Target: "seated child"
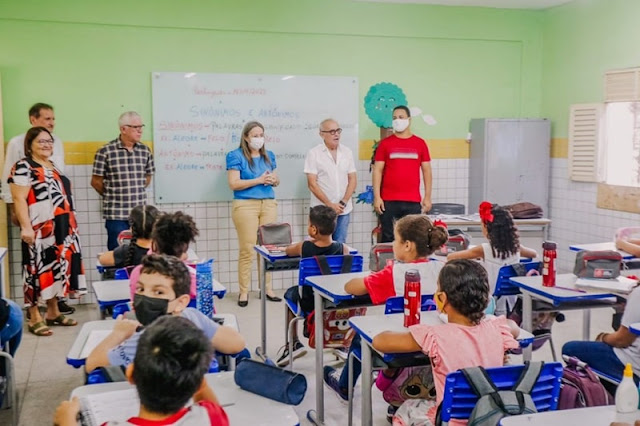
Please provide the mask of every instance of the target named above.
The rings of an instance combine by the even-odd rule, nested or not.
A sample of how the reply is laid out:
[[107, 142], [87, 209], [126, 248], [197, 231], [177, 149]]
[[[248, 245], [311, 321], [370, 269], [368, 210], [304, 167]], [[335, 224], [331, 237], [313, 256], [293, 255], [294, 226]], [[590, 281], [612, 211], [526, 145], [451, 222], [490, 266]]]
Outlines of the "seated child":
[[123, 244], [112, 251], [105, 252], [98, 255], [98, 260], [102, 266], [112, 266], [117, 268], [121, 268], [129, 266], [135, 266], [140, 264], [143, 256], [145, 256], [151, 247], [152, 242], [151, 237], [153, 226], [160, 212], [157, 208], [151, 205], [140, 205], [133, 208], [128, 219], [132, 236], [130, 243]]
[[[138, 416], [131, 418], [124, 422], [107, 422], [105, 426], [130, 425], [188, 425], [230, 425], [227, 416], [205, 378], [213, 355], [213, 348], [200, 329], [185, 318], [165, 316], [159, 319], [149, 326], [139, 342], [139, 346], [133, 363], [127, 366], [126, 375], [130, 383], [135, 385], [139, 396], [140, 408]], [[70, 401], [65, 401], [60, 404], [55, 413], [54, 424], [58, 426], [76, 426], [81, 402], [75, 397]], [[192, 397], [194, 404], [185, 407]]]
[[[173, 213], [167, 213], [163, 214], [157, 219], [152, 231], [152, 243], [151, 248], [154, 253], [162, 254], [176, 257], [184, 261], [187, 259], [187, 253], [190, 243], [195, 241], [195, 237], [200, 234], [192, 217], [180, 211]], [[133, 300], [136, 290], [136, 285], [140, 276], [141, 266], [134, 268], [130, 275], [130, 281], [131, 299]], [[190, 296], [192, 299], [196, 297], [196, 274], [194, 268], [188, 268], [190, 275]]]
[[[311, 208], [309, 213], [308, 234], [311, 239], [296, 243], [287, 247], [285, 251], [288, 256], [298, 256], [304, 258], [323, 255], [345, 255], [350, 253], [346, 245], [332, 240], [332, 235], [335, 230], [337, 219], [337, 213], [329, 207], [324, 205], [320, 205]], [[313, 289], [308, 286], [301, 287], [296, 285], [289, 288], [285, 294], [285, 299], [292, 300], [296, 302], [305, 316], [310, 314], [314, 308], [314, 300]], [[297, 359], [307, 353], [304, 345], [298, 340], [297, 327], [292, 329], [293, 345], [293, 358]], [[283, 367], [289, 364], [289, 344], [288, 337], [285, 344], [280, 350], [281, 354], [276, 361], [278, 366]], [[287, 308], [287, 326], [294, 317], [293, 313]]]
[[[433, 297], [439, 311], [448, 315], [448, 322], [438, 325], [429, 325], [419, 324], [411, 326], [407, 332], [383, 332], [374, 337], [372, 344], [375, 349], [387, 353], [417, 352], [421, 351], [430, 357], [436, 392], [436, 402], [431, 404], [427, 414], [432, 424], [435, 424], [436, 407], [442, 402], [446, 375], [459, 369], [478, 365], [487, 368], [503, 366], [506, 350], [517, 348], [518, 344], [514, 337], [518, 331], [505, 317], [499, 317], [492, 320], [482, 321], [489, 298], [489, 288], [486, 271], [479, 263], [471, 260], [454, 260], [446, 264], [440, 272], [437, 291]], [[410, 424], [410, 420], [403, 416], [403, 405], [396, 414], [406, 424]], [[467, 424], [453, 420], [449, 424]]]
[[[520, 262], [520, 256], [532, 258], [538, 256], [535, 250], [522, 246], [519, 241], [518, 229], [509, 210], [501, 206], [484, 201], [479, 206], [481, 225], [483, 235], [489, 242], [462, 251], [451, 253], [447, 256], [447, 260], [462, 259], [483, 259], [485, 268], [487, 270], [490, 289], [490, 294], [493, 295], [496, 286], [499, 270], [502, 266], [515, 264]], [[491, 309], [491, 314], [495, 310], [497, 314], [505, 314], [513, 308], [516, 297], [500, 298], [497, 308]], [[494, 306], [494, 301], [490, 298], [490, 306]]]
[[[388, 298], [403, 295], [404, 291], [404, 273], [410, 269], [417, 269], [421, 277], [421, 294], [433, 294], [436, 289], [437, 277], [444, 263], [427, 258], [447, 242], [448, 235], [446, 229], [440, 225], [434, 225], [426, 215], [415, 215], [404, 216], [396, 222], [394, 232], [393, 250], [395, 262], [386, 266], [385, 268], [366, 277], [353, 279], [345, 284], [345, 291], [350, 294], [359, 295], [369, 294], [373, 304], [384, 304]], [[348, 400], [348, 368], [346, 364], [341, 373], [330, 366], [324, 366], [324, 382], [344, 400]], [[354, 359], [353, 368], [354, 385], [359, 375], [361, 370], [360, 362]], [[357, 334], [352, 341], [350, 350], [360, 346], [360, 338]]]
[[243, 350], [245, 346], [244, 338], [235, 330], [229, 327], [219, 325], [194, 308], [188, 308], [189, 301], [190, 277], [189, 269], [183, 262], [172, 256], [153, 254], [144, 257], [133, 302], [137, 321], [125, 319], [121, 316], [117, 319], [113, 330], [90, 354], [86, 360], [85, 371], [90, 372], [99, 367], [111, 365], [127, 366], [133, 361], [140, 337], [144, 333], [144, 329], [138, 331], [138, 327], [150, 325], [156, 318], [166, 315], [182, 316], [195, 324], [211, 342], [215, 350], [225, 354], [235, 354]]
[[640, 239], [622, 237], [615, 240], [615, 244], [616, 248], [624, 251], [636, 257], [640, 257]]

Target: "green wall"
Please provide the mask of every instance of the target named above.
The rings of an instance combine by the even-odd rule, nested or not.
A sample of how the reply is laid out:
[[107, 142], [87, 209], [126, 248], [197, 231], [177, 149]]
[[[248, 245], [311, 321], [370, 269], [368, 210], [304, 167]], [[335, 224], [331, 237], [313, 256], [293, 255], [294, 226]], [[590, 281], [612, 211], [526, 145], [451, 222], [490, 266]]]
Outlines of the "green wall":
[[542, 115], [552, 119], [554, 137], [567, 137], [569, 105], [577, 103], [602, 102], [604, 98], [603, 91], [603, 82], [604, 74], [607, 70], [640, 66], [640, 0], [576, 0], [572, 3], [545, 11], [543, 31], [544, 39], [543, 50]]
[[[453, 8], [408, 4], [395, 5], [341, 0], [197, 1], [138, 0], [132, 1], [51, 0], [47, 2], [31, 0], [0, 0], [0, 70], [6, 139], [23, 130], [27, 124], [26, 111], [33, 102], [46, 101], [56, 106], [57, 132], [67, 141], [103, 141], [117, 135], [116, 118], [123, 110], [136, 109], [151, 123], [151, 71], [179, 71], [330, 75], [346, 75], [359, 77], [361, 102], [369, 86], [381, 81], [392, 81], [404, 89], [410, 103], [435, 116], [439, 124], [431, 128], [422, 123], [414, 124], [415, 132], [430, 138], [464, 138], [470, 117], [510, 117], [539, 116], [541, 104], [542, 12], [475, 8]], [[378, 138], [378, 131], [361, 109], [360, 138]], [[144, 139], [151, 139], [151, 131], [146, 131]]]

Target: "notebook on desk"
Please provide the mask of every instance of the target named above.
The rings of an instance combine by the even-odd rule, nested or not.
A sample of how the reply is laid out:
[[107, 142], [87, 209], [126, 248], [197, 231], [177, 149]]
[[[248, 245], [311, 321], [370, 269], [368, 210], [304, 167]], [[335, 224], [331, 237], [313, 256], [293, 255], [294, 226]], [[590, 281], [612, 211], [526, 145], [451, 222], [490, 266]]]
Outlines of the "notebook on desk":
[[82, 426], [98, 426], [109, 421], [124, 421], [139, 414], [139, 399], [136, 389], [132, 387], [128, 389], [111, 391], [88, 395], [80, 398], [80, 422]]
[[269, 254], [272, 257], [286, 257], [286, 253], [285, 251], [286, 247], [282, 246], [272, 245], [262, 245], [258, 247], [262, 251]]
[[[83, 426], [99, 426], [109, 421], [124, 421], [139, 414], [140, 403], [137, 391], [133, 386], [129, 388], [97, 393], [80, 397], [80, 424]], [[216, 394], [219, 404], [223, 407], [227, 407], [235, 404], [236, 400], [235, 392], [221, 391]], [[190, 405], [194, 402], [190, 400], [186, 406]]]
[[629, 293], [638, 285], [638, 281], [633, 279], [622, 276], [620, 276], [615, 279], [596, 279], [580, 278], [576, 279], [576, 286], [580, 287], [584, 287], [602, 289], [620, 293]]

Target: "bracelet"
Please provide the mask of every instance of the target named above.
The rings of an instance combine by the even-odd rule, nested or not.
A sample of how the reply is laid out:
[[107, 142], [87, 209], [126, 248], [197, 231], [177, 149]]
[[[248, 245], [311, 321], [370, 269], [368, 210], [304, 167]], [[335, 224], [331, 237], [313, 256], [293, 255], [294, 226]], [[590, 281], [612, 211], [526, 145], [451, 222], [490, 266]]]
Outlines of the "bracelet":
[[343, 207], [347, 206], [346, 205], [346, 203], [342, 200], [341, 200], [337, 203]]

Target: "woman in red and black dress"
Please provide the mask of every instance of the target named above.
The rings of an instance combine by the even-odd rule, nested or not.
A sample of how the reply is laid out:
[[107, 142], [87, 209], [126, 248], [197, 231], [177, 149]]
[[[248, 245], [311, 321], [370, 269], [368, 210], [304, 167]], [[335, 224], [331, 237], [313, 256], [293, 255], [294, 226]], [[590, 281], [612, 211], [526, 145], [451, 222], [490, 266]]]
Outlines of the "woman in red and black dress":
[[[81, 294], [87, 290], [81, 255], [81, 249], [71, 191], [70, 182], [50, 160], [53, 150], [53, 138], [49, 131], [42, 127], [33, 127], [26, 133], [24, 147], [26, 156], [15, 164], [8, 180], [14, 200], [15, 207], [21, 230], [24, 285], [24, 303], [28, 306], [30, 317], [28, 328], [31, 333], [40, 336], [48, 336], [54, 333], [47, 326], [75, 326], [78, 322], [62, 315], [58, 309], [56, 296], [65, 296], [70, 290]], [[39, 312], [37, 306], [39, 297], [47, 303], [47, 309], [44, 321]]]

